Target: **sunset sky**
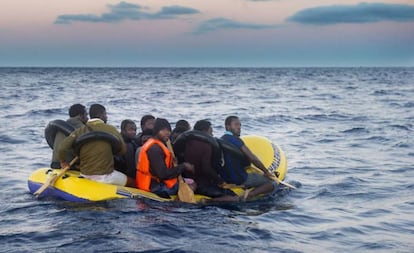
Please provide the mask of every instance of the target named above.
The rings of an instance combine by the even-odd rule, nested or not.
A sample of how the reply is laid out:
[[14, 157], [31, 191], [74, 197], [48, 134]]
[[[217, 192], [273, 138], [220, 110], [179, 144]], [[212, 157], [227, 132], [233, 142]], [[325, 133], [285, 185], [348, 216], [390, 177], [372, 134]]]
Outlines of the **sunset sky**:
[[127, 0], [123, 1], [103, 0], [0, 0], [0, 66], [53, 66], [144, 67], [263, 67], [340, 66], [414, 66], [414, 0], [355, 1], [351, 0], [199, 0]]

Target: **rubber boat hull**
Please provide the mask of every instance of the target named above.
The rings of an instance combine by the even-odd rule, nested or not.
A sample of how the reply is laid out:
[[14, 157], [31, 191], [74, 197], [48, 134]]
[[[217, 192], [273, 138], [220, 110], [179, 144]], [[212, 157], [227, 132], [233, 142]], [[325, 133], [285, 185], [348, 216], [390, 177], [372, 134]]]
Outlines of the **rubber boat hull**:
[[[42, 194], [43, 197], [47, 196], [51, 196], [63, 199], [68, 201], [79, 202], [102, 201], [123, 198], [144, 198], [162, 202], [171, 201], [175, 200], [177, 196], [171, 196], [171, 198], [162, 198], [155, 194], [134, 188], [117, 186], [94, 181], [81, 177], [79, 171], [70, 170], [62, 177], [58, 179], [54, 185], [45, 190]], [[249, 135], [241, 137], [244, 142], [273, 174], [276, 170], [279, 174], [278, 178], [282, 180], [285, 178], [287, 170], [287, 162], [285, 154], [280, 147], [264, 137]], [[59, 173], [60, 169], [40, 168], [33, 172], [28, 179], [28, 188], [32, 194], [44, 184], [49, 176], [53, 173]], [[233, 187], [232, 190], [241, 197], [245, 189], [238, 187]], [[196, 195], [196, 200], [198, 201], [203, 198], [209, 198], [202, 195]], [[252, 169], [248, 169], [249, 173], [254, 173]]]

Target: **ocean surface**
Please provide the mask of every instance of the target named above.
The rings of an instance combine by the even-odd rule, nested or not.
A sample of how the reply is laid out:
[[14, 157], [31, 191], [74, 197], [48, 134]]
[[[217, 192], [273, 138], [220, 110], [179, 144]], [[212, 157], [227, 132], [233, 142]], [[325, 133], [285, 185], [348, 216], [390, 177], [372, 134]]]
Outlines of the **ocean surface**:
[[[272, 252], [414, 252], [414, 68], [205, 68], [0, 68], [0, 252]], [[134, 119], [138, 126], [141, 116], [148, 113], [165, 118], [173, 123], [184, 118], [193, 125], [199, 119], [211, 119], [216, 137], [222, 136], [225, 116], [238, 115], [242, 122], [242, 135], [253, 134], [265, 136], [281, 146], [286, 153], [289, 165], [286, 181], [299, 188], [295, 190], [282, 189], [274, 198], [249, 203], [215, 206], [197, 206], [127, 199], [95, 203], [72, 203], [55, 199], [37, 199], [28, 192], [27, 179], [33, 170], [50, 165], [51, 151], [44, 138], [44, 129], [48, 122], [55, 119], [67, 119], [69, 105], [76, 103], [101, 103], [107, 108], [109, 123], [119, 128], [121, 121], [126, 118]]]

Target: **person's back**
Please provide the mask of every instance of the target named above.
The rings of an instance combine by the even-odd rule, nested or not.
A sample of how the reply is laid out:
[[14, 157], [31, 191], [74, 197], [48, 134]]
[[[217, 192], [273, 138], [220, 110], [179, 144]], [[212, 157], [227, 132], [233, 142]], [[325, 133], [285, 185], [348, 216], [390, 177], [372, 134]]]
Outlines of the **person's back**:
[[[94, 140], [83, 145], [80, 151], [80, 170], [82, 174], [87, 175], [100, 175], [107, 174], [111, 173], [114, 169], [114, 162], [111, 144], [104, 140]], [[94, 119], [90, 119], [86, 124], [86, 125], [77, 130], [73, 133], [78, 137], [88, 132], [93, 131], [100, 131], [104, 132], [109, 133], [117, 137], [122, 144], [123, 148], [120, 153], [125, 154], [126, 150], [125, 145], [123, 141], [116, 128], [110, 125], [105, 124], [100, 120]]]
[[[87, 112], [85, 106], [84, 106], [80, 104], [73, 104], [69, 109], [69, 115], [70, 117], [66, 122], [75, 129], [77, 129], [83, 126], [88, 120]], [[53, 144], [53, 148], [52, 161], [50, 167], [53, 168], [60, 168], [60, 162], [58, 158], [58, 152], [59, 146], [61, 143], [66, 137], [66, 135], [60, 131], [57, 131], [55, 137]], [[68, 162], [74, 158], [73, 152], [68, 152], [66, 159], [67, 163]]]
[[[94, 138], [82, 145], [79, 152], [81, 175], [95, 181], [120, 185], [125, 185], [129, 182], [126, 176], [122, 173], [114, 170], [113, 146], [105, 139]], [[64, 139], [59, 149], [59, 158], [63, 164], [64, 162], [64, 157], [70, 148], [80, 137], [85, 136], [89, 132], [104, 132], [115, 138], [120, 148], [119, 155], [125, 154], [126, 150], [125, 144], [121, 135], [114, 126], [108, 125], [106, 124], [107, 118], [106, 111], [103, 105], [95, 104], [90, 107], [90, 115], [91, 119], [86, 123], [86, 125], [72, 132], [71, 135]], [[134, 183], [130, 185], [136, 185]]]
[[222, 183], [214, 168], [212, 168], [211, 159], [212, 161], [212, 149], [211, 145], [205, 142], [195, 139], [191, 139], [186, 142], [184, 156], [184, 161], [194, 165], [195, 173], [194, 180], [197, 184], [197, 189], [199, 190], [207, 187], [213, 184], [216, 185]]
[[[206, 120], [201, 120], [196, 122], [194, 127], [194, 131], [187, 132], [178, 138], [176, 142], [180, 142], [181, 137], [189, 139], [185, 141], [184, 160], [194, 165], [195, 174], [194, 175], [194, 180], [197, 184], [196, 193], [207, 196], [214, 198], [209, 201], [238, 201], [239, 199], [233, 191], [218, 187], [224, 182], [219, 175], [217, 171], [219, 164], [221, 151], [220, 153], [217, 141], [212, 136], [212, 130], [211, 123]], [[215, 146], [217, 150], [213, 150]]]

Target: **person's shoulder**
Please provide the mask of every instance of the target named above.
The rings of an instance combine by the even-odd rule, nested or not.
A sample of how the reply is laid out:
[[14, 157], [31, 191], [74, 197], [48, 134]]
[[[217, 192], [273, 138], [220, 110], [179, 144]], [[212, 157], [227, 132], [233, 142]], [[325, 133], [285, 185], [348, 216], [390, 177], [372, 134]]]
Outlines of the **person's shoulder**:
[[227, 134], [225, 134], [220, 138], [224, 140], [235, 141], [242, 141], [240, 137], [233, 135]]
[[222, 139], [231, 143], [234, 145], [235, 145], [240, 148], [241, 147], [245, 145], [243, 141], [240, 137], [232, 135], [226, 134], [222, 136]]
[[85, 125], [78, 117], [73, 117], [69, 118], [66, 122], [73, 126], [76, 129], [81, 127]]
[[163, 151], [161, 147], [159, 145], [155, 144], [150, 147], [149, 148], [147, 152], [150, 153], [163, 153]]
[[207, 149], [205, 148], [210, 148], [211, 145], [208, 143], [207, 142], [195, 139], [191, 139], [186, 142], [186, 146], [191, 148], [194, 147], [202, 148]]
[[116, 135], [118, 135], [122, 137], [122, 136], [119, 132], [115, 126], [107, 124], [104, 124], [103, 127], [109, 131], [111, 131], [114, 135], [116, 132]]

